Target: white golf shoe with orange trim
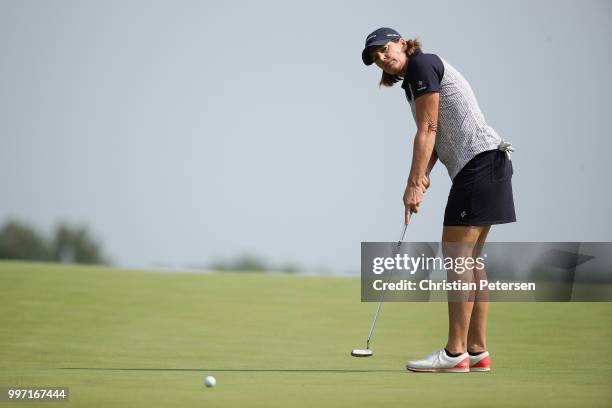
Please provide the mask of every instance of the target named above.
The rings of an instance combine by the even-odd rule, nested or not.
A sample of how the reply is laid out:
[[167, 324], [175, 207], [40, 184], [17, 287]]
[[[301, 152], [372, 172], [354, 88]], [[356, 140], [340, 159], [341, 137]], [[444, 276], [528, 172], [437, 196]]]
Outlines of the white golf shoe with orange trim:
[[456, 357], [449, 357], [443, 348], [430, 354], [424, 358], [419, 360], [408, 361], [406, 367], [408, 370], [416, 372], [446, 372], [465, 373], [470, 371], [469, 360], [469, 353], [464, 353]]
[[480, 372], [485, 371], [490, 371], [490, 355], [488, 351], [479, 354], [475, 356], [469, 355], [469, 365], [470, 371]]

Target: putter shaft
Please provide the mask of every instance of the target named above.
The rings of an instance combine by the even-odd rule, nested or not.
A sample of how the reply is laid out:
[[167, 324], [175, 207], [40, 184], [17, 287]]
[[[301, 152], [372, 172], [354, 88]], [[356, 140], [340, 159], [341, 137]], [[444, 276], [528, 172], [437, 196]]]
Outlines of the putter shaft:
[[[382, 303], [384, 299], [385, 291], [381, 291], [381, 296], [376, 309], [369, 331], [366, 344], [366, 349], [370, 349], [370, 344], [373, 332], [381, 309]], [[395, 252], [393, 255], [394, 258], [398, 254], [407, 229], [408, 224], [405, 224], [400, 238], [396, 245]]]

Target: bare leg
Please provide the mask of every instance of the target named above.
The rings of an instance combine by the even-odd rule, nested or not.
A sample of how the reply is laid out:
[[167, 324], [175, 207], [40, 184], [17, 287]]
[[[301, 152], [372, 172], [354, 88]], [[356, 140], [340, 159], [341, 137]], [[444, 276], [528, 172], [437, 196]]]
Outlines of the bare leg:
[[[449, 326], [448, 341], [446, 347], [449, 352], [453, 353], [465, 353], [467, 349], [468, 334], [470, 326], [470, 321], [474, 305], [473, 299], [462, 301], [454, 301], [449, 298], [448, 306], [449, 320]], [[443, 235], [442, 239], [443, 243], [461, 243], [461, 245], [446, 245], [453, 249], [453, 257], [460, 256], [469, 257], [473, 256], [473, 250], [477, 246], [478, 240], [484, 230], [488, 230], [489, 226], [445, 226], [443, 229]], [[473, 278], [473, 271], [469, 271], [471, 278]], [[448, 256], [445, 252], [444, 257]]]
[[[482, 291], [478, 290], [476, 294], [475, 301], [471, 315], [467, 341], [467, 351], [474, 353], [481, 352], [487, 350], [486, 339], [487, 321], [489, 305], [488, 298], [488, 289]], [[475, 259], [482, 255], [482, 248], [485, 242], [491, 226], [487, 226], [487, 228], [483, 230], [478, 239], [478, 244], [475, 249], [473, 257]], [[486, 269], [474, 267], [474, 276], [477, 283], [481, 280], [487, 280]]]

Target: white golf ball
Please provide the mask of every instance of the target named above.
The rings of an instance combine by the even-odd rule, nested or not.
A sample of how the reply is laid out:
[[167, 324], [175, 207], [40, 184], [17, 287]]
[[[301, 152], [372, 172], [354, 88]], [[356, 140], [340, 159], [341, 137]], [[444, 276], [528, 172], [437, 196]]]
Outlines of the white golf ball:
[[206, 376], [204, 380], [204, 383], [206, 387], [214, 387], [216, 384], [216, 379], [212, 376]]

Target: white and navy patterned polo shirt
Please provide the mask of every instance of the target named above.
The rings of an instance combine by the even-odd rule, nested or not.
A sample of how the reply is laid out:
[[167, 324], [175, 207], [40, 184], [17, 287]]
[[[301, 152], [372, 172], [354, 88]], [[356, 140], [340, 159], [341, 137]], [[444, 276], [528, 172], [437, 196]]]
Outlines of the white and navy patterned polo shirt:
[[447, 168], [449, 174], [452, 180], [468, 162], [479, 153], [490, 150], [498, 149], [502, 140], [493, 128], [487, 125], [484, 116], [479, 107], [475, 96], [467, 80], [453, 67], [446, 61], [434, 54], [425, 54], [418, 47], [410, 57], [402, 86], [405, 90], [415, 121], [417, 120], [415, 99], [427, 92], [439, 92], [439, 111], [435, 150], [439, 159]]

